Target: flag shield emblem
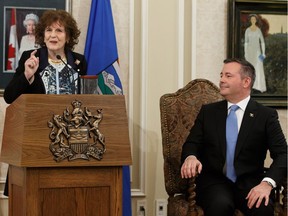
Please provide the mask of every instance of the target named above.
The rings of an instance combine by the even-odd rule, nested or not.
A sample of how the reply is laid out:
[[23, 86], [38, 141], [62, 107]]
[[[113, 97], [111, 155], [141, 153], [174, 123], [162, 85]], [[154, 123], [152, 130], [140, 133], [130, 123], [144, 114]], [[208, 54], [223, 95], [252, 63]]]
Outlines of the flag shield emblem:
[[73, 159], [82, 158], [86, 158], [88, 159], [85, 153], [88, 147], [89, 129], [86, 127], [75, 128], [70, 126], [69, 125], [68, 130], [70, 134], [70, 137], [68, 141], [72, 151], [75, 153], [73, 157]]

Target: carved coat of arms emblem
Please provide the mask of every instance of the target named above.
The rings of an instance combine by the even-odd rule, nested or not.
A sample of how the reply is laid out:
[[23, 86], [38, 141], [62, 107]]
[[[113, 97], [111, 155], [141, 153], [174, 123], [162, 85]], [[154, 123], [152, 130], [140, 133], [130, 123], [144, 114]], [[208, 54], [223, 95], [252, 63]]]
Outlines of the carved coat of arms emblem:
[[105, 139], [104, 135], [100, 132], [99, 125], [103, 117], [102, 109], [98, 109], [96, 114], [92, 114], [92, 112], [86, 107], [82, 108], [82, 101], [75, 100], [71, 103], [74, 109], [70, 112], [68, 107], [64, 110], [62, 115], [54, 114], [52, 119], [48, 122], [48, 126], [51, 130], [49, 136], [51, 142], [49, 146], [50, 150], [54, 156], [54, 160], [58, 162], [67, 158], [69, 161], [77, 159], [83, 159], [88, 160], [92, 157], [98, 160], [101, 160], [106, 150], [105, 143]]

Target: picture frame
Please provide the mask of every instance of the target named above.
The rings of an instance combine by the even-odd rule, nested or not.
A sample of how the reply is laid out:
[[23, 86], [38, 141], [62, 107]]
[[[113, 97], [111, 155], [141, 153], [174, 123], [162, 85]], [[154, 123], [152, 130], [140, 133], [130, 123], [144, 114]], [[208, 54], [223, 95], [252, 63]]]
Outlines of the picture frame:
[[[24, 20], [28, 14], [40, 18], [42, 14], [45, 10], [53, 10], [62, 9], [71, 12], [71, 0], [37, 0], [39, 1], [31, 0], [1, 0], [0, 5], [0, 38], [1, 44], [3, 44], [0, 48], [0, 96], [3, 96], [4, 90], [7, 85], [12, 78], [15, 72], [17, 65], [11, 66], [11, 61], [8, 61], [9, 39], [11, 34], [11, 25], [12, 19], [15, 19], [15, 24], [16, 28], [14, 36], [15, 36], [15, 44], [17, 44], [17, 50], [20, 49], [21, 40], [23, 36], [27, 34], [24, 24]], [[16, 55], [13, 61], [18, 62], [18, 60], [21, 56], [21, 52], [15, 51]]]
[[270, 107], [287, 109], [287, 0], [228, 0], [228, 21], [227, 54], [228, 58], [244, 58], [250, 62], [255, 67], [256, 77], [251, 96], [253, 98], [262, 104]]

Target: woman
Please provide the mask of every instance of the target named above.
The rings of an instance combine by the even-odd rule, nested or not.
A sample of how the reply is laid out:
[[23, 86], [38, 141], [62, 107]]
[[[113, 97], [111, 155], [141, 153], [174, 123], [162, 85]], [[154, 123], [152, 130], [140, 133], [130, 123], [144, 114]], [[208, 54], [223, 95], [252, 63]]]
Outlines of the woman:
[[32, 13], [28, 14], [27, 14], [23, 22], [23, 24], [26, 29], [26, 31], [27, 35], [24, 35], [21, 39], [19, 52], [19, 56], [20, 58], [24, 50], [30, 50], [35, 48], [39, 48], [39, 44], [38, 46], [35, 42], [35, 27], [39, 20], [39, 17], [36, 15]]
[[[19, 61], [19, 65], [12, 79], [4, 91], [4, 99], [7, 103], [11, 103], [22, 94], [74, 94], [78, 92], [78, 83], [77, 79], [79, 74], [84, 75], [86, 74], [87, 63], [84, 56], [78, 53], [73, 52], [74, 46], [78, 43], [78, 39], [80, 32], [74, 19], [69, 13], [63, 10], [49, 10], [44, 13], [36, 27], [35, 33], [36, 41], [42, 47], [35, 50], [24, 51]], [[8, 196], [8, 177], [7, 179], [4, 192], [4, 195]]]
[[80, 32], [74, 19], [69, 13], [63, 10], [49, 10], [44, 13], [36, 27], [35, 31], [36, 43], [42, 47], [35, 50], [24, 51], [19, 61], [19, 65], [12, 79], [4, 91], [4, 98], [7, 103], [11, 103], [22, 94], [28, 93], [31, 94], [74, 94], [78, 92], [78, 75], [85, 75], [86, 73], [87, 64], [84, 56], [78, 53], [73, 52], [74, 46], [78, 43], [78, 39]]
[[257, 26], [258, 20], [258, 19], [257, 15], [253, 14], [252, 13], [249, 17], [249, 22], [250, 26], [246, 29], [245, 34], [245, 42], [244, 46], [245, 58], [248, 61], [254, 66], [256, 73], [256, 79], [253, 88], [261, 92], [265, 92], [266, 90], [266, 85], [264, 69], [263, 65], [263, 61], [265, 58], [265, 43], [263, 35], [260, 28]]

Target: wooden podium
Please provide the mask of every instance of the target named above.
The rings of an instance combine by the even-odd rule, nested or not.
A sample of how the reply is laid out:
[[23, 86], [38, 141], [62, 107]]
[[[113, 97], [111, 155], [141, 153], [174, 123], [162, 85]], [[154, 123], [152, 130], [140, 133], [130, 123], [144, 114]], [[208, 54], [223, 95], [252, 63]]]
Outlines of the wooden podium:
[[[60, 215], [79, 216], [122, 216], [122, 165], [132, 165], [131, 153], [129, 141], [127, 116], [124, 96], [110, 95], [43, 95], [27, 94], [20, 97], [7, 107], [6, 114], [1, 155], [1, 161], [9, 164], [9, 216], [56, 216]], [[91, 149], [97, 151], [90, 143], [97, 143], [97, 136], [93, 132], [95, 124], [88, 127], [97, 117], [98, 110], [103, 115], [100, 123], [96, 125], [99, 133], [105, 138], [105, 152], [100, 159], [87, 154]], [[71, 139], [76, 137], [74, 132], [78, 130], [84, 131], [88, 138], [83, 138], [83, 133], [79, 136], [87, 142], [85, 151], [79, 151], [79, 147], [71, 150], [72, 143]], [[65, 128], [57, 127], [53, 129], [58, 133], [59, 140], [55, 139], [55, 135], [52, 131], [53, 120], [56, 115], [61, 116], [68, 133], [73, 131], [73, 135], [65, 134]], [[63, 150], [81, 156], [77, 159], [69, 160], [74, 157], [64, 157]], [[77, 109], [72, 106], [73, 100], [83, 103], [81, 108], [78, 102]], [[76, 117], [82, 117], [81, 121], [74, 121]], [[60, 153], [61, 159], [55, 160]], [[54, 152], [50, 150], [54, 148]]]

